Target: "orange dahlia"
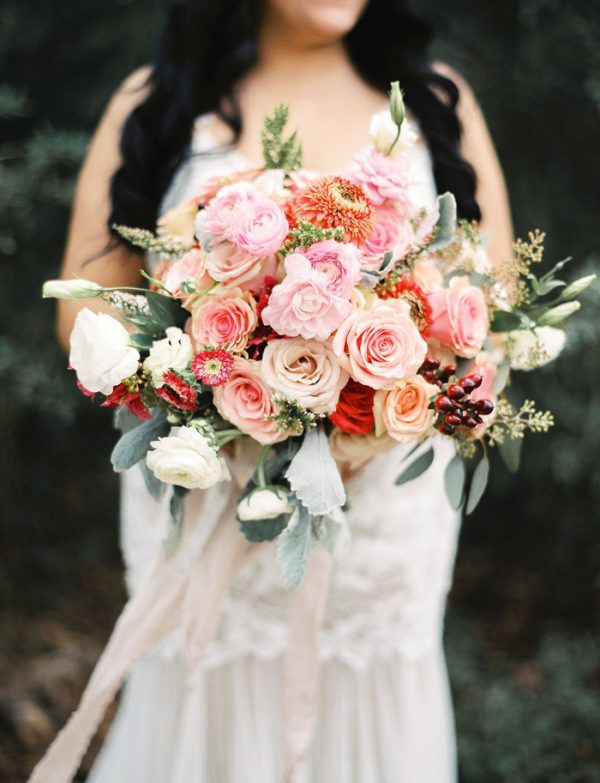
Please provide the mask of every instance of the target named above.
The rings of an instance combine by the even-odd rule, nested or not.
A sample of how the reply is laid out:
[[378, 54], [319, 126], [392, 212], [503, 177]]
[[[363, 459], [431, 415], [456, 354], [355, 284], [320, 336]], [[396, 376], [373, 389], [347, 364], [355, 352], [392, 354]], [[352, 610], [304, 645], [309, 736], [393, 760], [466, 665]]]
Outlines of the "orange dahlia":
[[410, 316], [420, 332], [426, 332], [432, 322], [432, 317], [431, 308], [426, 295], [422, 288], [414, 281], [407, 277], [403, 277], [394, 282], [386, 281], [375, 288], [375, 292], [380, 299], [403, 299], [410, 305]]
[[343, 228], [343, 241], [361, 244], [373, 230], [373, 224], [371, 206], [361, 187], [339, 176], [325, 176], [310, 182], [293, 202], [293, 210], [296, 220], [309, 222], [322, 228]]

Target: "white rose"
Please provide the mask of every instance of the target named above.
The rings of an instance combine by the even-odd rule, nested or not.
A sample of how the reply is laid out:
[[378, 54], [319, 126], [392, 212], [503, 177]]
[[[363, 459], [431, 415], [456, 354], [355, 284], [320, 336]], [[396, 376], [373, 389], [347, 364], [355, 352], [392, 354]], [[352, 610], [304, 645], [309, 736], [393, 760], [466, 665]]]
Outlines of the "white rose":
[[[386, 109], [373, 115], [369, 130], [375, 149], [383, 154], [387, 155], [396, 138], [397, 132], [397, 126], [393, 120], [389, 109]], [[406, 119], [402, 122], [400, 136], [392, 151], [392, 155], [395, 155], [404, 149], [413, 145], [417, 139], [417, 135], [414, 126]]]
[[556, 359], [563, 349], [566, 341], [566, 335], [564, 330], [548, 326], [543, 326], [528, 330], [517, 330], [507, 333], [505, 340], [505, 348], [510, 360], [511, 368], [519, 370], [532, 370], [542, 366]]
[[194, 427], [173, 427], [169, 436], [151, 442], [152, 449], [147, 454], [146, 461], [149, 468], [160, 481], [190, 489], [206, 489], [221, 481], [230, 480], [230, 475], [226, 465], [202, 435]]
[[272, 519], [284, 514], [290, 514], [293, 510], [293, 506], [288, 503], [288, 493], [283, 487], [274, 487], [258, 488], [247, 495], [238, 503], [237, 510], [237, 514], [240, 521], [246, 521]]
[[142, 366], [152, 374], [152, 380], [155, 387], [160, 388], [163, 384], [163, 374], [171, 369], [177, 371], [184, 370], [193, 357], [193, 349], [190, 337], [177, 327], [168, 327], [166, 331], [166, 337], [153, 343], [148, 356]]
[[114, 387], [136, 372], [140, 358], [139, 352], [129, 344], [129, 334], [123, 325], [115, 318], [105, 313], [95, 313], [85, 307], [77, 315], [70, 338], [70, 365], [76, 371], [78, 379], [85, 388], [91, 392], [100, 392], [107, 395], [111, 393]]
[[42, 293], [42, 298], [52, 298], [70, 300], [79, 300], [91, 298], [98, 296], [104, 291], [104, 287], [93, 281], [83, 279], [61, 280], [48, 280], [43, 284]]

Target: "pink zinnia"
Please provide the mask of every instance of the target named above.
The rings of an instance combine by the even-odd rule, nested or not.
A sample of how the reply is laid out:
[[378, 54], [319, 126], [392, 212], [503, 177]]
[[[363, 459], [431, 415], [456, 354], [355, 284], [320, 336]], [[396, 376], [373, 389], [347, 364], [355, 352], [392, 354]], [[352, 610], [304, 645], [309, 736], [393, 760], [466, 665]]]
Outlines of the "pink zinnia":
[[191, 368], [193, 373], [202, 384], [213, 386], [219, 386], [225, 383], [228, 379], [231, 373], [233, 365], [233, 357], [229, 352], [222, 348], [211, 349], [209, 348], [196, 353], [192, 361]]

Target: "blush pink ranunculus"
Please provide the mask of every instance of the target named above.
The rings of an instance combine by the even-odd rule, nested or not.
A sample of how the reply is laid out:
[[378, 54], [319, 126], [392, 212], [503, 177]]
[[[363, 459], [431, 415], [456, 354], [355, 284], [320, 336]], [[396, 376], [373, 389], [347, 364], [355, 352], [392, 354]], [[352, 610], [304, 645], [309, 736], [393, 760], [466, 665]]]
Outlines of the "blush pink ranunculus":
[[208, 248], [225, 240], [231, 241], [231, 222], [235, 207], [243, 198], [243, 193], [231, 190], [226, 193], [218, 196], [211, 201], [206, 208], [199, 213], [196, 224], [197, 228], [197, 233], [202, 243], [203, 247]]
[[252, 295], [238, 288], [224, 289], [218, 287], [209, 293], [201, 297], [194, 303], [189, 329], [196, 351], [206, 347], [223, 347], [234, 353], [243, 351], [246, 347], [250, 335], [258, 324], [256, 303]]
[[195, 247], [185, 253], [182, 258], [171, 265], [166, 273], [162, 282], [169, 292], [177, 298], [181, 298], [185, 299], [189, 294], [181, 291], [181, 286], [184, 281], [190, 279], [194, 281], [198, 290], [202, 290], [210, 287], [212, 281], [205, 269], [204, 263], [205, 259], [205, 255], [199, 248]]
[[325, 276], [327, 280], [327, 289], [335, 295], [346, 299], [350, 297], [353, 289], [361, 277], [361, 270], [360, 257], [355, 246], [348, 243], [341, 243], [334, 240], [323, 240], [312, 245], [303, 252], [313, 268]]
[[439, 392], [438, 387], [428, 383], [421, 375], [416, 375], [396, 384], [391, 390], [380, 390], [375, 393], [373, 407], [375, 422], [375, 431], [378, 436], [386, 434], [398, 441], [404, 442], [425, 436], [432, 427], [435, 415], [434, 411], [428, 408], [432, 396]]
[[233, 210], [230, 227], [230, 238], [242, 252], [261, 257], [275, 253], [279, 250], [289, 230], [289, 224], [282, 209], [272, 200], [258, 198], [251, 193], [246, 193], [242, 199], [238, 201]]
[[326, 340], [353, 309], [349, 301], [333, 294], [328, 288], [328, 281], [325, 275], [313, 268], [308, 258], [298, 252], [287, 256], [285, 263], [286, 275], [281, 283], [273, 288], [268, 304], [262, 311], [261, 316], [264, 323], [272, 327], [278, 334], [292, 337], [299, 336], [309, 339]]
[[259, 362], [236, 357], [230, 376], [223, 385], [215, 387], [213, 397], [215, 405], [222, 416], [236, 427], [264, 445], [284, 440], [287, 436], [285, 431], [276, 429], [275, 421], [267, 418], [276, 412], [276, 407], [271, 390], [262, 376]]
[[346, 176], [351, 181], [361, 186], [370, 202], [376, 206], [381, 205], [387, 200], [393, 201], [398, 209], [406, 216], [410, 216], [411, 208], [409, 190], [411, 182], [407, 165], [405, 161], [384, 155], [374, 149], [354, 156], [354, 167]]
[[263, 259], [242, 251], [233, 243], [226, 240], [213, 246], [206, 256], [205, 261], [205, 269], [212, 278], [227, 287], [235, 287], [256, 277], [263, 263]]
[[415, 374], [424, 360], [428, 347], [410, 317], [410, 307], [404, 300], [376, 301], [370, 309], [354, 312], [340, 326], [333, 340], [333, 348], [341, 365], [358, 382], [376, 389], [390, 389], [398, 382]]
[[451, 279], [449, 287], [430, 292], [428, 298], [432, 311], [432, 323], [428, 331], [428, 335], [451, 347], [458, 356], [472, 358], [481, 348], [488, 334], [489, 322], [488, 311], [482, 290], [469, 284], [467, 276], [456, 276]]
[[372, 270], [378, 269], [386, 252], [392, 251], [394, 261], [401, 259], [407, 252], [415, 241], [414, 231], [408, 218], [400, 214], [393, 204], [385, 204], [373, 209], [374, 228], [363, 244], [359, 247], [363, 269]]

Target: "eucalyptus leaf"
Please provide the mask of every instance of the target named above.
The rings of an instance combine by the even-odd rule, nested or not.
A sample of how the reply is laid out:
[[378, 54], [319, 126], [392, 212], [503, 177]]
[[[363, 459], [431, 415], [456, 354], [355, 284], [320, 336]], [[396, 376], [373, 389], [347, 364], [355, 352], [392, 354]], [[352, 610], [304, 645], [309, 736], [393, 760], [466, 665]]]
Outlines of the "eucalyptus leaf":
[[146, 456], [152, 441], [167, 434], [169, 430], [169, 425], [163, 413], [159, 412], [154, 415], [152, 419], [147, 420], [124, 434], [115, 445], [111, 455], [111, 461], [116, 472], [121, 472], [133, 466]]
[[152, 291], [147, 291], [146, 297], [151, 315], [165, 329], [171, 326], [181, 326], [185, 318], [185, 313], [182, 309], [179, 301], [159, 293]]
[[169, 508], [172, 520], [177, 525], [181, 525], [183, 521], [184, 509], [184, 497], [188, 494], [188, 490], [182, 487], [177, 486], [173, 486], [173, 492], [170, 501]]
[[523, 328], [524, 322], [521, 315], [512, 311], [508, 311], [498, 310], [493, 313], [490, 329], [494, 332], [507, 332]]
[[444, 476], [444, 482], [447, 497], [453, 509], [457, 510], [461, 507], [463, 500], [465, 486], [466, 472], [464, 463], [459, 455], [455, 455], [447, 465]]
[[306, 568], [309, 553], [313, 545], [313, 538], [309, 511], [300, 504], [294, 511], [289, 524], [279, 537], [277, 549], [277, 559], [280, 566], [284, 582], [288, 587], [295, 587], [301, 584]]
[[521, 456], [523, 440], [522, 438], [511, 438], [507, 435], [502, 443], [498, 443], [498, 450], [501, 457], [507, 468], [510, 473], [516, 473], [519, 468]]
[[510, 363], [508, 360], [504, 360], [498, 367], [492, 386], [492, 390], [493, 394], [498, 395], [505, 387], [508, 381], [510, 373]]
[[437, 231], [435, 239], [430, 246], [431, 251], [441, 249], [449, 244], [453, 239], [457, 221], [457, 210], [455, 197], [451, 193], [447, 192], [438, 197], [437, 204], [438, 202], [439, 215], [435, 227]]
[[281, 534], [287, 525], [288, 519], [288, 515], [283, 514], [274, 518], [259, 520], [240, 521], [240, 529], [245, 538], [250, 542], [257, 543], [265, 541], [271, 541]]
[[140, 350], [148, 350], [152, 347], [154, 340], [152, 335], [144, 333], [135, 333], [130, 335], [129, 341], [132, 346]]
[[168, 485], [158, 479], [152, 471], [148, 467], [145, 458], [138, 463], [139, 465], [144, 479], [145, 485], [149, 493], [156, 501], [160, 501], [164, 495], [168, 487]]
[[333, 509], [343, 506], [346, 498], [344, 487], [338, 468], [331, 455], [328, 438], [321, 427], [306, 432], [300, 448], [292, 460], [285, 475], [296, 495], [312, 515], [317, 516], [330, 513]]
[[410, 481], [415, 479], [424, 473], [431, 465], [434, 459], [434, 451], [431, 447], [418, 457], [406, 467], [404, 471], [397, 477], [394, 483], [399, 486]]
[[483, 495], [489, 478], [489, 459], [484, 455], [475, 468], [471, 481], [466, 502], [466, 507], [465, 512], [467, 515], [473, 512]]

